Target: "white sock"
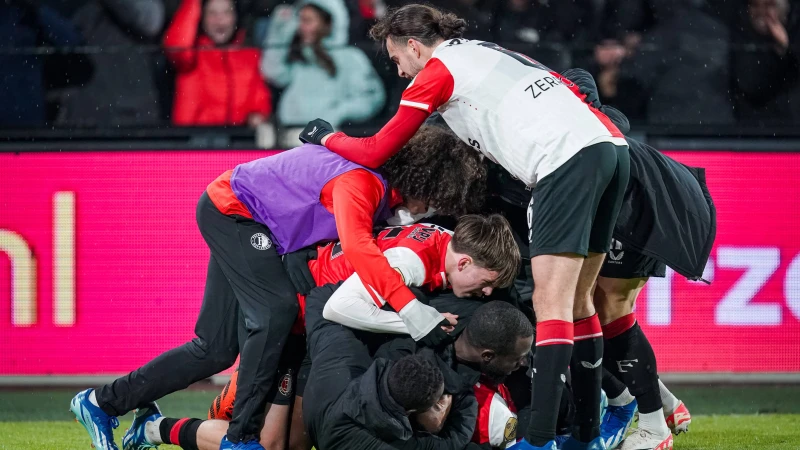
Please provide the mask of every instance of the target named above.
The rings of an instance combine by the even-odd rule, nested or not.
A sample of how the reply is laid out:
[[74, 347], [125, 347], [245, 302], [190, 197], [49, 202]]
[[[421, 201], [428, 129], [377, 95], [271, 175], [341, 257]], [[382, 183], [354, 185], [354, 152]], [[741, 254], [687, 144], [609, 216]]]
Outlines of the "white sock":
[[89, 395], [89, 400], [94, 406], [99, 407], [99, 405], [96, 399], [95, 391], [93, 389], [92, 391]]
[[661, 410], [658, 410], [647, 414], [639, 413], [639, 417], [638, 428], [641, 430], [645, 430], [649, 431], [657, 436], [666, 438], [671, 433], [665, 422], [663, 414]]
[[665, 414], [668, 415], [672, 413], [678, 406], [681, 401], [675, 397], [659, 379], [660, 394]]
[[160, 429], [159, 431], [160, 423], [163, 421], [164, 417], [160, 417], [154, 421], [147, 422], [145, 425], [145, 438], [150, 444], [155, 445], [159, 445], [165, 443], [161, 440]]
[[629, 404], [636, 399], [631, 394], [627, 388], [617, 397], [608, 399], [608, 404], [611, 406], [624, 406]]

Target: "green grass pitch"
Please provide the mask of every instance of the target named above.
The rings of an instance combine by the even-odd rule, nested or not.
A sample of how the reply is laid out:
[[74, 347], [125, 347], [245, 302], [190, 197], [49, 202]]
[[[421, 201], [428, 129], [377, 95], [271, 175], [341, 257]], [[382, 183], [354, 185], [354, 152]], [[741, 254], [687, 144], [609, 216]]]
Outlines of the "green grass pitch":
[[[677, 387], [673, 390], [687, 405], [694, 416], [690, 432], [675, 438], [675, 450], [743, 450], [747, 449], [800, 450], [800, 387], [737, 387]], [[70, 398], [77, 390], [0, 390], [0, 450], [90, 450], [89, 440], [83, 428], [75, 422], [68, 408]], [[192, 390], [174, 394], [159, 402], [163, 412], [172, 417], [204, 417], [212, 399], [219, 392], [210, 390]], [[130, 415], [122, 418], [116, 435], [118, 444], [131, 419]], [[162, 450], [174, 450], [178, 447], [162, 446]]]

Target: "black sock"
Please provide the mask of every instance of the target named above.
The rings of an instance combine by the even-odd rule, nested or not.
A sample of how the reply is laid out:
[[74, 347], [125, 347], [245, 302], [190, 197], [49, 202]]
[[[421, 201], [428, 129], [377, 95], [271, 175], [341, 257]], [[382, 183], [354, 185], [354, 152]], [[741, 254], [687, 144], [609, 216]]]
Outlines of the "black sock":
[[600, 404], [601, 394], [603, 345], [602, 330], [596, 314], [590, 317], [576, 321], [574, 331], [575, 338], [570, 367], [572, 378], [572, 387], [576, 410], [573, 437], [582, 442], [589, 442], [596, 438], [600, 435]]
[[159, 425], [159, 431], [162, 441], [166, 444], [178, 445], [185, 450], [199, 450], [197, 444], [197, 430], [204, 420], [187, 418], [178, 419], [170, 418], [164, 418]]
[[556, 427], [564, 383], [572, 349], [573, 326], [570, 322], [554, 320], [537, 323], [537, 346], [533, 361], [532, 398], [530, 420], [524, 437], [532, 446], [543, 446], [555, 438]]
[[603, 366], [602, 381], [602, 388], [605, 392], [608, 398], [611, 399], [616, 398], [622, 394], [627, 388], [627, 386], [604, 367]]
[[[641, 413], [649, 413], [662, 409], [658, 380], [656, 359], [652, 347], [638, 324], [634, 322], [631, 327], [623, 331], [618, 329], [619, 333], [612, 333], [606, 336], [605, 346], [606, 358], [605, 367], [628, 387], [630, 392], [637, 400], [638, 408]], [[613, 325], [616, 321], [608, 325]]]

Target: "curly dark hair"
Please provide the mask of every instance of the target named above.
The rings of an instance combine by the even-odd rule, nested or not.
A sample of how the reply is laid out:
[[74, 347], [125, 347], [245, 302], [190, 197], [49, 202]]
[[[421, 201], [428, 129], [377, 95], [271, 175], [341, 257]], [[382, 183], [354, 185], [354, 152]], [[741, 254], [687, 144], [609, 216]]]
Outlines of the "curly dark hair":
[[424, 411], [431, 407], [439, 398], [444, 381], [442, 371], [434, 364], [420, 355], [409, 355], [395, 362], [389, 370], [387, 382], [390, 394], [395, 401], [406, 410]]
[[422, 201], [435, 208], [439, 214], [457, 216], [480, 211], [486, 196], [487, 170], [480, 154], [462, 141], [451, 131], [442, 127], [426, 125], [422, 127], [402, 149], [381, 167], [390, 185], [398, 190], [404, 198]]
[[480, 306], [472, 315], [464, 331], [465, 338], [470, 345], [477, 348], [493, 350], [497, 355], [509, 355], [513, 353], [519, 339], [533, 336], [534, 330], [531, 321], [518, 309], [503, 301], [491, 301]]

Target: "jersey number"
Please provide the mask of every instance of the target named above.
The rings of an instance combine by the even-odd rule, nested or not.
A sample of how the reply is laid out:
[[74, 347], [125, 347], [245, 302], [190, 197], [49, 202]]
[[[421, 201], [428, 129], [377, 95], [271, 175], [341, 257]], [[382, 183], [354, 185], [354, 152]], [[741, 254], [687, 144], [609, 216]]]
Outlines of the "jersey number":
[[537, 68], [551, 73], [551, 70], [547, 67], [535, 60], [519, 53], [514, 52], [506, 49], [494, 43], [488, 42], [483, 42], [478, 45], [500, 52], [513, 58], [524, 65]]

